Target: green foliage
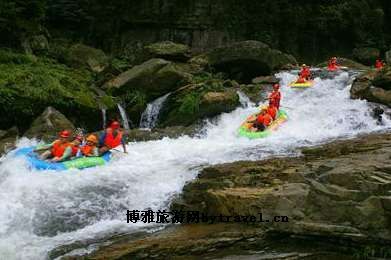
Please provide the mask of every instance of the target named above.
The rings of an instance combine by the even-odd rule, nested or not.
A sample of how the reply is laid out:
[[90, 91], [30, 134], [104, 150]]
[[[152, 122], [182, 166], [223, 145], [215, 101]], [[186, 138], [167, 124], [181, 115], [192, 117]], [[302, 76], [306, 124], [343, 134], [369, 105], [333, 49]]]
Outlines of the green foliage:
[[123, 58], [113, 58], [111, 61], [111, 67], [115, 72], [120, 73], [125, 71], [131, 67], [131, 66], [128, 60]]
[[187, 115], [191, 116], [192, 115], [198, 113], [199, 109], [200, 101], [200, 93], [194, 92], [189, 94], [188, 94], [181, 99], [180, 100], [180, 105], [178, 109], [179, 113], [186, 116]]
[[27, 55], [19, 53], [12, 52], [11, 50], [1, 49], [0, 50], [0, 64], [12, 63], [13, 64], [28, 64], [32, 63], [36, 61], [36, 57], [31, 55]]
[[391, 258], [391, 249], [390, 247], [372, 246], [365, 246], [365, 247], [354, 250], [354, 252], [353, 254], [355, 258], [360, 259], [365, 259], [376, 258], [387, 259]]
[[41, 113], [46, 106], [53, 106], [63, 112], [68, 112], [80, 109], [80, 114], [83, 114], [83, 110], [88, 111], [98, 110], [97, 106], [96, 97], [90, 89], [92, 78], [91, 74], [87, 71], [81, 70], [75, 70], [57, 63], [53, 60], [45, 58], [38, 58], [5, 50], [0, 50], [0, 113], [2, 116], [0, 119], [0, 128], [7, 128], [15, 124], [26, 127], [33, 118]]

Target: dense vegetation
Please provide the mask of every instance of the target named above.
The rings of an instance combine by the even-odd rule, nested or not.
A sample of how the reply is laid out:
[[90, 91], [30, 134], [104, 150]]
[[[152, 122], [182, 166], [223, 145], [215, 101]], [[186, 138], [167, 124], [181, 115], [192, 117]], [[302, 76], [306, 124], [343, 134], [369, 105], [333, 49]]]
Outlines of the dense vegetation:
[[217, 29], [226, 32], [229, 39], [251, 39], [264, 41], [274, 47], [311, 60], [319, 60], [333, 53], [347, 55], [355, 47], [368, 46], [386, 50], [391, 42], [391, 2], [386, 0], [300, 0], [296, 1], [282, 0], [253, 1], [233, 0], [204, 1], [198, 0], [154, 0], [144, 1], [112, 0], [108, 1], [94, 0], [9, 0], [0, 2], [0, 23], [1, 43], [9, 46], [14, 45], [30, 35], [49, 32], [53, 36], [80, 40], [109, 51], [123, 51], [120, 41], [129, 30], [144, 30], [144, 34], [132, 35], [142, 41], [146, 38], [157, 40], [173, 40], [189, 44], [193, 41], [192, 31]]

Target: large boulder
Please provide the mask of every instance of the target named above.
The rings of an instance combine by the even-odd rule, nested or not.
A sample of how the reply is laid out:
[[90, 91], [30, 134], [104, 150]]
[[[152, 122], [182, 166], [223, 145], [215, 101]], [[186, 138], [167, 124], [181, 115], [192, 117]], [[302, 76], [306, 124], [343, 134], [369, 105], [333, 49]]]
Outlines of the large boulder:
[[48, 40], [46, 36], [42, 34], [38, 35], [34, 35], [23, 40], [22, 43], [22, 47], [27, 54], [41, 54], [45, 53], [49, 51], [49, 44]]
[[109, 63], [108, 58], [102, 50], [81, 44], [76, 44], [71, 46], [67, 54], [66, 60], [69, 65], [76, 68], [85, 68], [90, 70], [90, 71], [98, 73], [103, 71], [107, 67]]
[[255, 162], [239, 162], [214, 166], [204, 169], [193, 182], [189, 183], [184, 187], [182, 197], [175, 200], [171, 208], [175, 210], [197, 211], [210, 215], [217, 216], [221, 214], [225, 216], [248, 215], [258, 216], [262, 212], [262, 219], [274, 222], [274, 216], [287, 216], [289, 221], [282, 223], [270, 223], [269, 228], [276, 231], [303, 236], [310, 239], [314, 236], [330, 239], [346, 238], [353, 239], [359, 239], [363, 242], [374, 240], [391, 242], [391, 231], [389, 227], [391, 212], [391, 198], [387, 193], [391, 181], [389, 177], [389, 158], [391, 143], [390, 133], [361, 137], [357, 139], [337, 142], [323, 146], [303, 149], [303, 156], [298, 158], [278, 158]]
[[102, 90], [99, 94], [98, 89], [94, 88], [90, 85], [94, 79], [92, 74], [88, 70], [74, 69], [47, 59], [26, 55], [5, 50], [0, 50], [0, 129], [6, 129], [12, 126], [17, 126], [22, 132], [26, 131], [34, 119], [39, 116], [46, 107], [51, 106], [59, 110], [73, 122], [80, 126], [90, 130], [94, 130], [101, 125], [101, 111], [100, 107], [112, 108], [115, 104], [113, 98], [106, 95]]
[[241, 42], [237, 42], [230, 45], [213, 50], [207, 54], [209, 63], [210, 66], [217, 70], [228, 74], [231, 79], [246, 83], [250, 83], [253, 78], [259, 75], [268, 75], [273, 71], [280, 69], [288, 64], [296, 64], [297, 62], [293, 56], [271, 48], [266, 44], [256, 41], [245, 41]]
[[181, 64], [175, 63], [162, 59], [151, 59], [122, 73], [118, 76], [104, 84], [103, 88], [117, 95], [125, 95], [130, 92], [134, 92], [136, 90], [144, 92], [148, 95], [148, 102], [158, 97], [175, 90], [184, 84], [188, 83], [191, 78], [191, 74], [188, 73]]
[[352, 98], [358, 99], [365, 99], [369, 101], [378, 103], [386, 105], [391, 107], [391, 68], [387, 67], [380, 71], [369, 71], [361, 75], [355, 79], [352, 85], [350, 92]]
[[56, 138], [59, 132], [63, 130], [74, 130], [75, 126], [62, 114], [58, 111], [52, 107], [47, 107], [43, 113], [39, 117], [35, 119], [30, 128], [24, 135], [29, 138], [35, 138], [47, 140]]
[[380, 57], [380, 50], [376, 48], [368, 47], [365, 47], [361, 48], [357, 48], [353, 49], [353, 57], [359, 62], [369, 66], [373, 66], [374, 62], [375, 64], [376, 59]]
[[160, 42], [148, 45], [144, 47], [145, 56], [147, 59], [156, 58], [162, 58], [167, 60], [178, 61], [187, 61], [191, 56], [189, 47], [186, 45], [172, 42], [168, 41], [163, 41], [165, 42]]
[[19, 133], [17, 127], [13, 127], [7, 130], [0, 130], [0, 155], [7, 152], [15, 147], [15, 143], [17, 140]]
[[385, 90], [391, 90], [391, 68], [390, 66], [386, 66], [376, 74], [376, 76], [373, 80], [373, 85], [377, 87], [381, 88]]
[[389, 65], [391, 65], [391, 50], [390, 50], [385, 53], [386, 63]]
[[228, 83], [224, 81], [215, 79], [200, 83], [191, 84], [176, 91], [169, 96], [160, 113], [159, 122], [158, 126], [174, 126], [181, 125], [188, 126], [201, 119], [216, 116], [224, 112], [229, 112], [235, 109], [240, 104], [238, 96], [235, 89], [225, 87]]

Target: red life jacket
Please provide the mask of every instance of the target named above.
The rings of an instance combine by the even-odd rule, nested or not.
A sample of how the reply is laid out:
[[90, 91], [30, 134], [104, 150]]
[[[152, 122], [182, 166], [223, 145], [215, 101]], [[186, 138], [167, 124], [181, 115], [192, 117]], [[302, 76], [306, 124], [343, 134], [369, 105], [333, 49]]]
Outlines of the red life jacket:
[[306, 80], [308, 80], [310, 78], [311, 74], [310, 69], [306, 67], [307, 68], [303, 68], [300, 73], [299, 75]]
[[272, 106], [278, 109], [279, 109], [280, 105], [281, 93], [278, 91], [274, 91], [270, 94], [269, 101], [269, 106]]
[[257, 117], [257, 122], [260, 124], [262, 124], [266, 127], [270, 125], [273, 119], [272, 118], [269, 114], [265, 113], [267, 114], [262, 114]]
[[53, 145], [51, 152], [54, 157], [62, 157], [65, 151], [71, 144], [69, 142], [63, 143], [61, 144], [59, 140], [56, 140]]
[[376, 60], [375, 67], [378, 69], [382, 69], [384, 65], [382, 61], [378, 60]]
[[72, 156], [76, 156], [78, 152], [79, 148], [78, 146], [74, 145], [72, 145], [71, 149], [72, 147]]
[[267, 113], [271, 116], [273, 120], [275, 120], [277, 115], [277, 109], [275, 107], [271, 106], [269, 106], [267, 110]]
[[116, 137], [113, 136], [113, 131], [111, 128], [107, 128], [106, 133], [106, 137], [104, 143], [106, 146], [112, 149], [117, 147], [121, 144], [122, 140], [122, 136], [123, 136], [122, 132], [118, 130], [117, 133]]
[[338, 65], [334, 62], [329, 62], [328, 66], [328, 70], [331, 71], [335, 71], [339, 69]]
[[95, 147], [95, 146], [86, 145], [82, 147], [81, 148], [81, 153], [85, 156], [87, 156], [92, 155], [92, 152]]
[[300, 75], [298, 79], [297, 78], [296, 83], [305, 83], [306, 82], [306, 78], [301, 75]]

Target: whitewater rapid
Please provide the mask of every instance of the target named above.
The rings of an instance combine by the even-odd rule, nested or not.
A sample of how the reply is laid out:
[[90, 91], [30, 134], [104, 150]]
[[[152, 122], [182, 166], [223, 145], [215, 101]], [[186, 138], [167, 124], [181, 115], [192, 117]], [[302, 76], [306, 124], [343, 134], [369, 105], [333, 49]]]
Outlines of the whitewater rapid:
[[[351, 77], [345, 72], [333, 79], [325, 80], [315, 79], [315, 87], [304, 90], [296, 90], [286, 87], [289, 82], [295, 79], [295, 75], [288, 73], [281, 73], [277, 75], [281, 80], [282, 106], [288, 113], [289, 119], [281, 128], [266, 139], [251, 140], [237, 137], [236, 132], [238, 127], [247, 116], [258, 110], [255, 105], [239, 108], [232, 112], [221, 115], [216, 121], [207, 123], [202, 137], [190, 137], [186, 136], [175, 139], [166, 138], [156, 141], [128, 143], [127, 147], [129, 154], [123, 156], [106, 166], [82, 170], [72, 170], [64, 172], [38, 171], [29, 171], [22, 159], [16, 159], [9, 155], [2, 157], [0, 167], [0, 259], [44, 259], [52, 249], [79, 241], [97, 240], [117, 234], [130, 233], [157, 227], [151, 224], [126, 224], [126, 210], [167, 209], [172, 198], [180, 192], [186, 182], [194, 179], [201, 168], [207, 165], [243, 160], [254, 160], [277, 155], [295, 155], [298, 147], [314, 145], [338, 138], [349, 138], [358, 134], [390, 129], [391, 123], [387, 118], [382, 125], [377, 125], [375, 120], [370, 116], [371, 109], [368, 102], [361, 100], [350, 100], [349, 95]], [[22, 147], [34, 144], [33, 140], [22, 139], [17, 146]], [[85, 253], [94, 248], [90, 247], [86, 251], [80, 250], [72, 253]]]

